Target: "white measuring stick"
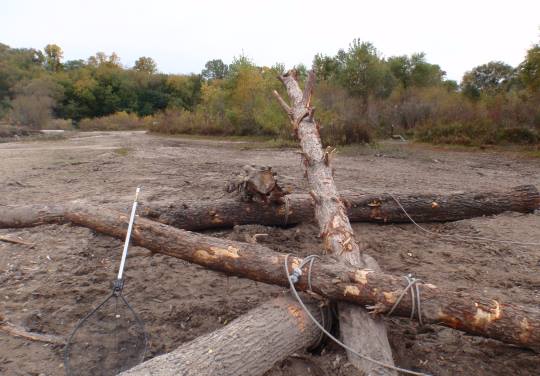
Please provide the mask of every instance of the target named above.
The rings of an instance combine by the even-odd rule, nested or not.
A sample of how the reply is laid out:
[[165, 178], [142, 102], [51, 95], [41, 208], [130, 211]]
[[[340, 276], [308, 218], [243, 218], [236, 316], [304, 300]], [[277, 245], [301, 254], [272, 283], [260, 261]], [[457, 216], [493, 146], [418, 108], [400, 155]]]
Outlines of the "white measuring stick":
[[135, 217], [136, 210], [138, 203], [137, 201], [140, 190], [140, 187], [137, 187], [135, 197], [132, 208], [127, 232], [123, 250], [121, 261], [118, 273], [117, 279], [120, 280], [122, 279], [125, 263], [128, 251], [130, 240], [132, 229]]

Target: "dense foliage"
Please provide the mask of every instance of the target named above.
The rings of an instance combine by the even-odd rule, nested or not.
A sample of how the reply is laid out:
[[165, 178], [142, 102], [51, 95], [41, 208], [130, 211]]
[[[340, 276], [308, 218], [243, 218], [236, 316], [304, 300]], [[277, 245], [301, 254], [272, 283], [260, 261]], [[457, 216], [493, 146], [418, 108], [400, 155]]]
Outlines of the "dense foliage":
[[[155, 61], [149, 57], [139, 57], [131, 68], [124, 67], [115, 53], [109, 55], [99, 52], [85, 60], [63, 61], [63, 50], [51, 43], [42, 50], [12, 48], [0, 43], [0, 116], [13, 123], [38, 128], [72, 125], [83, 130], [100, 129], [150, 129], [158, 132], [233, 135], [265, 135], [284, 138], [289, 137], [290, 125], [272, 95], [272, 90], [283, 90], [276, 76], [285, 70], [284, 66], [258, 67], [245, 56], [236, 57], [229, 65], [218, 59], [208, 61], [200, 74], [176, 75], [158, 73]], [[355, 39], [347, 49], [339, 50], [335, 56], [315, 55], [313, 65], [319, 79], [315, 101], [324, 139], [327, 143], [340, 144], [369, 141], [374, 135], [386, 137], [396, 132], [414, 135], [421, 140], [430, 142], [467, 144], [518, 143], [538, 143], [540, 128], [540, 43], [531, 47], [519, 67], [513, 67], [501, 62], [490, 62], [472, 69], [465, 74], [460, 84], [445, 78], [445, 72], [438, 65], [429, 63], [423, 53], [385, 58], [371, 43]], [[305, 76], [307, 68], [300, 64], [296, 68], [301, 78]]]

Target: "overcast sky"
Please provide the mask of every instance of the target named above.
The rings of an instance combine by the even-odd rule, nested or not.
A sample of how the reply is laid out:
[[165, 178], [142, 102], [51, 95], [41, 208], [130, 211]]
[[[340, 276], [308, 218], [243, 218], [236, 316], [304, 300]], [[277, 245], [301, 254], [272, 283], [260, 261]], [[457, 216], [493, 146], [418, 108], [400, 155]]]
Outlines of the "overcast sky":
[[527, 49], [540, 39], [540, 0], [489, 1], [469, 0], [438, 1], [434, 0], [310, 1], [291, 0], [287, 1], [249, 1], [231, 0], [226, 1], [184, 0], [171, 1], [155, 0], [96, 0], [88, 1], [66, 0], [27, 1], [21, 0], [3, 0], [0, 4], [0, 42], [15, 47], [43, 48], [47, 43], [55, 43], [63, 47], [65, 59], [84, 59], [98, 51], [116, 52], [124, 65], [129, 66], [140, 56], [149, 56], [156, 60], [159, 70], [166, 73], [181, 73], [200, 72], [206, 61], [219, 57], [229, 64], [233, 57], [243, 52], [259, 65], [271, 65], [276, 62], [284, 62], [288, 68], [300, 62], [310, 66], [315, 53], [334, 55], [339, 48], [346, 48], [355, 37], [372, 42], [385, 57], [424, 51], [429, 62], [439, 64], [448, 74], [448, 78], [460, 80], [464, 72], [475, 66], [494, 60], [501, 60], [514, 66], [521, 62]]

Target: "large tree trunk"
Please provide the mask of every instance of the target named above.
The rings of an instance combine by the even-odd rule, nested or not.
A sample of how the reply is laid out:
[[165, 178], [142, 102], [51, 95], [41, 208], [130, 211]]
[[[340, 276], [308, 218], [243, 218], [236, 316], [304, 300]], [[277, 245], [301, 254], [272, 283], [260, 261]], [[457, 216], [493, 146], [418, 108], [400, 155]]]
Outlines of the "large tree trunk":
[[[321, 332], [313, 323], [299, 304], [290, 297], [282, 297], [267, 302], [234, 320], [223, 328], [199, 337], [192, 341], [184, 344], [172, 352], [154, 358], [121, 374], [123, 375], [184, 376], [259, 376], [265, 373], [275, 364], [296, 351], [305, 349], [316, 343], [320, 338]], [[321, 321], [321, 313], [316, 304], [308, 304], [310, 311], [317, 319]]]
[[[139, 217], [135, 222], [132, 234], [132, 242], [149, 250], [185, 260], [217, 271], [266, 283], [288, 287], [289, 283], [284, 271], [285, 255], [258, 244], [249, 244], [211, 237], [178, 229]], [[455, 292], [427, 283], [418, 283], [421, 296], [421, 311], [424, 322], [447, 326], [472, 334], [479, 335], [524, 347], [540, 352], [540, 310], [536, 307], [522, 306], [496, 298], [487, 297], [484, 292]], [[314, 264], [312, 271], [312, 291], [329, 299], [349, 302], [363, 306], [369, 306], [381, 313], [388, 313], [407, 285], [404, 278], [347, 265], [332, 258], [326, 257]], [[125, 238], [129, 216], [111, 210], [76, 203], [69, 205], [58, 205], [0, 206], [0, 228], [12, 228], [37, 226], [48, 223], [70, 223], [89, 228], [95, 231], [121, 239]], [[395, 315], [409, 317], [411, 313], [411, 296], [408, 292], [394, 311]], [[290, 270], [301, 264], [302, 258], [290, 256], [288, 265]], [[301, 278], [297, 286], [298, 290], [307, 291], [307, 279]], [[306, 266], [303, 271], [306, 276], [308, 271]]]
[[[184, 200], [168, 204], [142, 204], [139, 212], [142, 216], [183, 229], [194, 231], [216, 228], [223, 228], [246, 224], [257, 224], [275, 226], [292, 225], [311, 220], [314, 216], [312, 196], [305, 194], [290, 194], [281, 199], [285, 203], [251, 201], [247, 202], [229, 198], [213, 201]], [[540, 195], [535, 186], [525, 185], [512, 188], [507, 191], [474, 192], [447, 194], [413, 194], [407, 195], [399, 194], [393, 195], [416, 222], [442, 222], [460, 220], [474, 217], [499, 214], [506, 211], [529, 213], [540, 208]], [[410, 222], [410, 220], [392, 197], [388, 194], [373, 195], [359, 194], [346, 194], [342, 196], [350, 222], [368, 222], [391, 223]]]
[[[292, 107], [287, 107], [281, 98], [279, 102], [283, 104], [291, 120], [302, 149], [307, 178], [312, 189], [310, 193], [314, 201], [314, 213], [319, 225], [324, 244], [324, 250], [339, 257], [352, 265], [379, 271], [379, 265], [375, 260], [364, 253], [365, 246], [360, 247], [356, 240], [344, 205], [339, 196], [333, 177], [333, 173], [330, 163], [331, 151], [323, 151], [318, 127], [313, 118], [313, 109], [310, 103], [315, 80], [314, 71], [309, 72], [304, 92], [300, 91], [294, 70], [279, 77], [286, 88]], [[348, 303], [338, 303], [341, 335], [345, 344], [365, 356], [391, 366], [394, 364], [385, 326], [382, 320], [369, 314], [366, 310]], [[397, 375], [396, 371], [382, 366], [363, 357], [359, 357], [347, 349], [349, 361], [366, 375]], [[274, 92], [278, 98], [278, 93]]]

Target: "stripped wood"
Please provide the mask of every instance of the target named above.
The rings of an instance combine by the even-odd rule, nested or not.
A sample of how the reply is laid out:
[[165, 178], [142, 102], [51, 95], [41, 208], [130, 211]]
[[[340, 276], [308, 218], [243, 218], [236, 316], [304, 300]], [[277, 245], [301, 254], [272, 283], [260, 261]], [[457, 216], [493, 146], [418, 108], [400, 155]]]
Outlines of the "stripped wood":
[[[341, 195], [350, 222], [401, 223], [410, 223], [410, 220], [392, 197], [396, 197], [403, 207], [417, 223], [454, 221], [481, 216], [495, 215], [508, 211], [530, 213], [540, 208], [540, 195], [536, 187], [531, 185], [524, 185], [501, 191], [488, 191], [445, 194], [396, 194], [391, 196], [385, 193], [379, 194], [371, 194], [349, 193]], [[212, 201], [190, 200], [182, 200], [164, 204], [145, 203], [140, 205], [139, 212], [142, 216], [183, 229], [195, 231], [208, 229], [232, 227], [236, 225], [253, 224], [276, 226], [292, 225], [312, 220], [314, 216], [313, 199], [309, 194], [288, 194], [281, 198], [282, 202], [241, 201], [229, 198]]]
[[[279, 77], [287, 90], [292, 115], [293, 129], [300, 143], [307, 179], [312, 189], [310, 193], [314, 202], [314, 212], [324, 244], [324, 249], [327, 253], [334, 254], [352, 265], [379, 271], [379, 265], [374, 259], [363, 252], [365, 247], [357, 242], [348, 217], [345, 206], [339, 195], [333, 177], [333, 171], [331, 165], [331, 150], [323, 149], [318, 126], [313, 118], [314, 110], [311, 106], [312, 93], [315, 83], [315, 73], [310, 70], [302, 93], [296, 78], [295, 70]], [[338, 303], [341, 335], [345, 344], [365, 356], [391, 366], [394, 364], [385, 326], [380, 318], [370, 315], [363, 309], [347, 303]], [[397, 375], [396, 371], [360, 357], [347, 350], [349, 361], [365, 374], [372, 375]]]

